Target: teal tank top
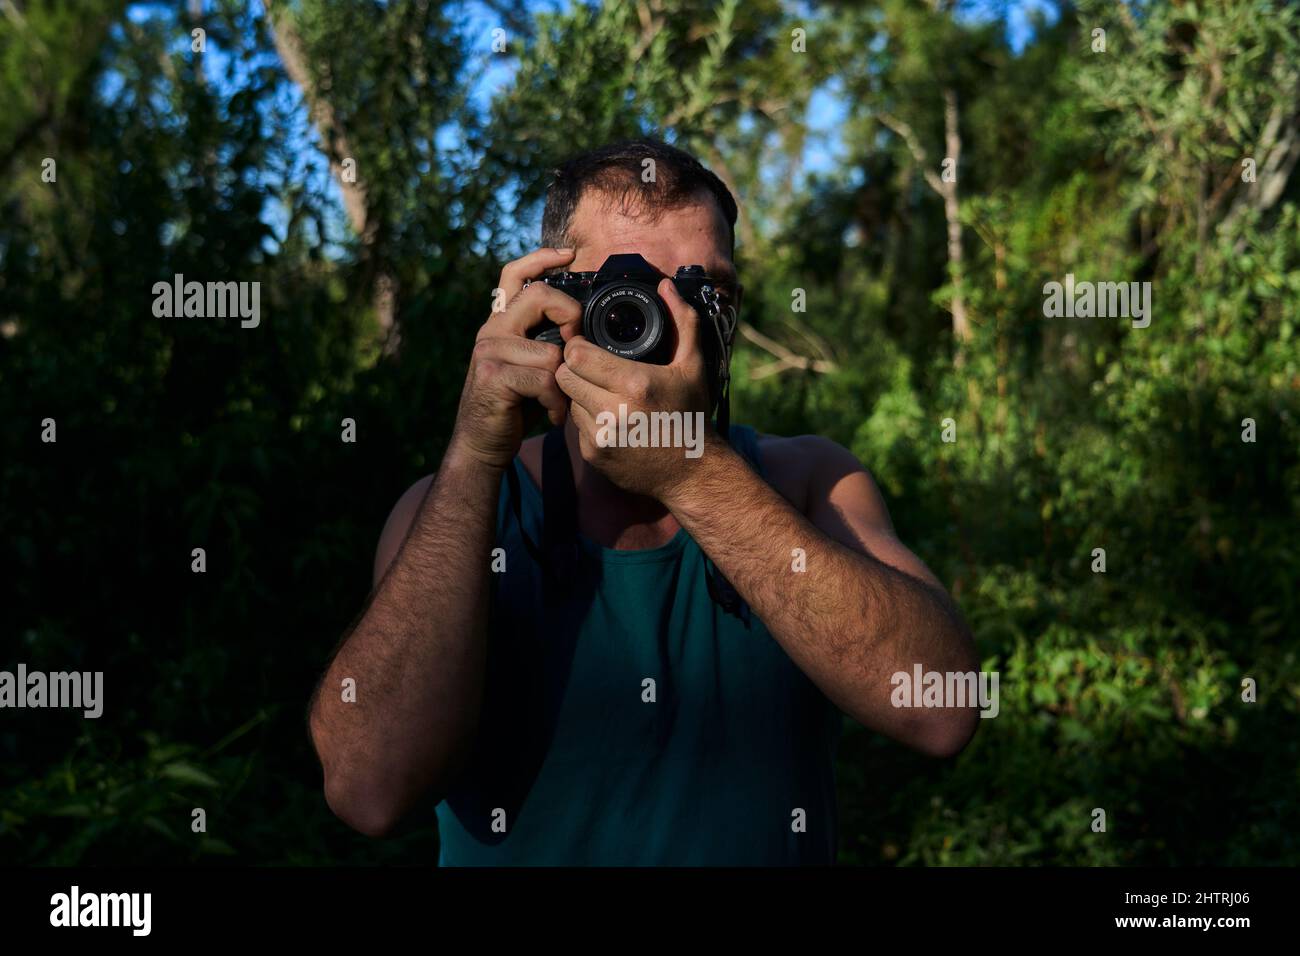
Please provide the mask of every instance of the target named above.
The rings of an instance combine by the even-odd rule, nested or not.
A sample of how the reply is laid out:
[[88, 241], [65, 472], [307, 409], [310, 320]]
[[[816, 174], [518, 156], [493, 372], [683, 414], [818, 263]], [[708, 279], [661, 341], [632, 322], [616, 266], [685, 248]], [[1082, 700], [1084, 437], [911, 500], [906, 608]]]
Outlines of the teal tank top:
[[[526, 548], [503, 480], [497, 523], [497, 545], [505, 550], [506, 571], [491, 575], [493, 589], [483, 707], [474, 750], [453, 788], [437, 807], [442, 865], [767, 865], [830, 864], [836, 855], [834, 761], [842, 715], [790, 659], [754, 614], [747, 625], [715, 604], [708, 594], [703, 553], [683, 528], [660, 548], [614, 551], [579, 535], [591, 582], [560, 599], [543, 595], [544, 575]], [[535, 543], [542, 540], [542, 493], [516, 457], [524, 528]], [[745, 426], [731, 426], [731, 444], [762, 474], [755, 433]]]

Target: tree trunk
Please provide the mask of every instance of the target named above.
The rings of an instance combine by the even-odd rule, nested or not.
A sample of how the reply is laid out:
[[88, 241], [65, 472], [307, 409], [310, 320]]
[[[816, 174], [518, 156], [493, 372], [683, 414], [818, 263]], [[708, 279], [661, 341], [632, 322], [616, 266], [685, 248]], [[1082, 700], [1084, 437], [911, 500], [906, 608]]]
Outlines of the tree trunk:
[[921, 170], [925, 182], [942, 198], [947, 229], [947, 253], [950, 279], [953, 290], [950, 309], [955, 346], [954, 362], [960, 366], [963, 360], [962, 347], [970, 335], [970, 326], [964, 300], [964, 272], [962, 234], [957, 177], [962, 144], [959, 128], [959, 116], [955, 90], [944, 89], [945, 160], [952, 160], [952, 180], [948, 181], [929, 166], [927, 153], [910, 125], [887, 112], [881, 111], [876, 114], [882, 123], [901, 137]]
[[969, 322], [964, 301], [964, 273], [962, 232], [956, 172], [960, 165], [959, 161], [962, 145], [958, 122], [959, 118], [956, 95], [954, 90], [947, 88], [944, 92], [944, 110], [946, 158], [952, 161], [953, 175], [951, 181], [941, 181], [945, 217], [947, 225], [948, 262], [953, 290], [951, 309], [953, 333], [959, 356], [961, 345], [970, 338]]
[[378, 238], [378, 219], [369, 208], [365, 186], [359, 176], [345, 177], [343, 165], [348, 158], [356, 160], [345, 132], [337, 121], [333, 107], [320, 93], [307, 66], [307, 56], [290, 15], [280, 9], [280, 3], [266, 0], [265, 6], [272, 22], [275, 45], [286, 73], [292, 82], [299, 87], [308, 106], [310, 119], [316, 129], [332, 173], [340, 188], [346, 213], [350, 223], [362, 242], [363, 254], [370, 262], [371, 294], [376, 320], [384, 336], [383, 352], [387, 355], [396, 354], [400, 342], [400, 332], [397, 327], [399, 283], [385, 259]]

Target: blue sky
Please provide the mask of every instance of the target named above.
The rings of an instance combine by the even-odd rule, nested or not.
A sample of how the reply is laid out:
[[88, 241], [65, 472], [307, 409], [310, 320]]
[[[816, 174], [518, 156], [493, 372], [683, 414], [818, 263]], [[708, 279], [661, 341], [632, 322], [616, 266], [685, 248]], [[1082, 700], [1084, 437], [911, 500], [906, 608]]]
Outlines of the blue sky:
[[[815, 90], [810, 100], [808, 116], [809, 133], [802, 159], [802, 172], [805, 177], [819, 173], [829, 173], [839, 168], [844, 155], [844, 146], [839, 133], [848, 117], [848, 103], [834, 84]], [[960, 4], [959, 13], [975, 21], [997, 16], [1005, 9], [1008, 44], [1018, 54], [1032, 38], [1035, 13], [1054, 20], [1055, 7], [1044, 0], [976, 0]], [[470, 35], [479, 38], [474, 51], [492, 63], [483, 82], [475, 91], [474, 101], [479, 108], [486, 109], [495, 93], [513, 80], [514, 61], [496, 56], [491, 52], [491, 29], [497, 25], [495, 14], [480, 4], [469, 2], [467, 12]], [[560, 10], [569, 5], [558, 0], [525, 0], [525, 6], [532, 13]], [[455, 130], [447, 130], [447, 146], [455, 142]], [[537, 224], [528, 223], [524, 229], [535, 233]]]
[[[497, 15], [477, 0], [464, 0], [457, 14], [472, 41], [472, 54], [483, 69], [481, 81], [472, 89], [472, 108], [485, 113], [495, 94], [513, 80], [515, 61], [492, 52], [492, 30], [499, 25]], [[829, 172], [840, 167], [844, 149], [839, 133], [848, 115], [848, 103], [834, 84], [815, 91], [809, 103], [809, 134], [803, 157], [803, 176]], [[1007, 2], [1000, 0], [973, 0], [960, 5], [960, 15], [975, 20], [987, 19], [1005, 9], [1009, 43], [1018, 53], [1032, 37], [1034, 13], [1052, 17], [1054, 9], [1046, 0]], [[209, 43], [204, 65], [209, 81], [218, 89], [239, 83], [240, 67], [214, 43]], [[329, 177], [323, 159], [310, 141], [314, 135], [303, 117], [303, 174], [318, 177], [342, 210], [337, 185]], [[128, 9], [128, 19], [138, 23], [157, 16], [174, 17], [175, 6], [168, 4], [139, 3]], [[529, 13], [558, 10], [568, 6], [564, 0], [523, 0]], [[459, 143], [458, 129], [452, 124], [439, 131], [438, 146], [445, 150], [454, 149]], [[283, 234], [284, 214], [271, 202], [266, 211], [267, 221], [277, 235]], [[340, 216], [330, 229], [341, 237], [345, 231]], [[189, 38], [178, 36], [176, 49], [188, 51]], [[523, 233], [535, 234], [537, 223], [520, 223]], [[101, 93], [115, 93], [112, 78], [108, 78]], [[254, 0], [250, 12], [262, 14], [261, 0]], [[291, 104], [288, 100], [277, 104], [277, 108], [288, 108]]]

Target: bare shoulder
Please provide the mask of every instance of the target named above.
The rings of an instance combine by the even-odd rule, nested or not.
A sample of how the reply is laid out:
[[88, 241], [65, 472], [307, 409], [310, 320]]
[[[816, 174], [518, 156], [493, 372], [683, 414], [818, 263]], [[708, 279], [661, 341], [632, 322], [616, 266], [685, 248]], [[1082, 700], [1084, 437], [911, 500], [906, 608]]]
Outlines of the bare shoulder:
[[759, 452], [767, 480], [785, 497], [806, 514], [816, 498], [827, 496], [843, 479], [857, 475], [859, 481], [871, 482], [869, 474], [860, 461], [849, 451], [829, 438], [812, 434], [788, 437], [760, 433], [757, 437]]
[[807, 462], [810, 458], [819, 461], [829, 458], [851, 459], [855, 463], [859, 462], [852, 453], [836, 442], [821, 435], [809, 434], [787, 437], [757, 432], [757, 441], [764, 458], [765, 467], [770, 458], [786, 463], [801, 460]]
[[860, 540], [864, 529], [871, 528], [889, 535], [893, 533], [892, 521], [882, 495], [868, 470], [852, 452], [830, 439], [815, 434], [790, 437], [761, 434], [757, 437], [759, 450], [768, 482], [816, 525], [842, 541]]
[[377, 586], [400, 549], [415, 518], [436, 476], [436, 472], [416, 481], [400, 497], [387, 518], [377, 546], [373, 570], [373, 585]]

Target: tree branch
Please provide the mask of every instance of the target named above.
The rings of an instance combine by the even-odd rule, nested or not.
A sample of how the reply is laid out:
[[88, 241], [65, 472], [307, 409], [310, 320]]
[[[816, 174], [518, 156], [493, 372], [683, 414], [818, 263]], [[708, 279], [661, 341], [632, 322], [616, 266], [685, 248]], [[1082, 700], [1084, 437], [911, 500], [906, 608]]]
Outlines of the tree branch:
[[838, 366], [830, 360], [809, 358], [795, 353], [787, 347], [763, 334], [747, 322], [741, 321], [738, 325], [738, 330], [744, 338], [769, 354], [775, 357], [776, 361], [768, 363], [751, 371], [750, 380], [758, 380], [791, 369], [810, 371], [821, 374], [829, 374], [838, 371]]

